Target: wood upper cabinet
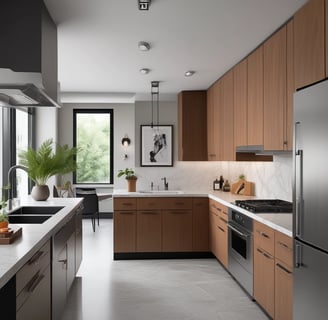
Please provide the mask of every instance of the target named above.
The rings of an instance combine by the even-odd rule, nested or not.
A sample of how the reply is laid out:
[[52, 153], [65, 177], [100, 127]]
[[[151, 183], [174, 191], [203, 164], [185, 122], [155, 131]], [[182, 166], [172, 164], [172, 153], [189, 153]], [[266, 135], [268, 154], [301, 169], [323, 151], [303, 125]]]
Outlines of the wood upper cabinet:
[[235, 159], [234, 136], [234, 122], [233, 89], [233, 71], [231, 70], [222, 77], [222, 92], [221, 90], [222, 98], [222, 102], [220, 116], [220, 127], [219, 125], [220, 133], [220, 144], [222, 149], [221, 154], [220, 160], [228, 161]]
[[216, 156], [215, 152], [216, 152], [214, 143], [215, 139], [214, 134], [214, 128], [215, 124], [214, 117], [214, 86], [211, 86], [207, 91], [207, 150], [208, 154], [207, 157], [208, 161], [215, 161]]
[[178, 150], [178, 157], [180, 161], [202, 161], [207, 160], [207, 126], [206, 128], [207, 116], [206, 91], [181, 91], [178, 96], [178, 129], [179, 133], [178, 138], [179, 145]]
[[248, 143], [247, 138], [247, 60], [245, 59], [236, 65], [233, 69], [233, 88], [234, 110], [234, 147], [243, 146], [247, 146]]
[[209, 218], [208, 213], [209, 203], [208, 198], [203, 198], [193, 198], [193, 252], [209, 252]]
[[247, 90], [247, 137], [248, 145], [263, 145], [263, 46], [261, 46], [252, 53], [247, 57], [247, 81], [248, 85]]
[[274, 318], [274, 312], [275, 306], [274, 302], [275, 278], [275, 271], [274, 248], [274, 231], [270, 228], [254, 220], [254, 297], [258, 303], [262, 306], [271, 317]]
[[222, 86], [221, 81], [217, 81], [208, 89], [207, 118], [207, 123], [208, 129], [207, 127], [208, 150], [208, 161], [216, 161], [221, 160], [222, 155], [221, 154], [221, 147], [220, 124], [221, 113], [222, 97]]
[[287, 28], [285, 25], [264, 43], [264, 59], [263, 57], [264, 65], [264, 122], [264, 150], [284, 150], [284, 146], [287, 142], [285, 139], [284, 135], [286, 131], [284, 127], [286, 115], [286, 91], [287, 87], [286, 83], [287, 77]]
[[284, 143], [284, 151], [291, 151], [293, 147], [293, 95], [295, 91], [294, 74], [294, 21], [292, 20], [287, 23], [286, 29], [287, 27], [287, 49], [286, 47], [287, 53], [287, 81], [286, 88], [287, 92], [286, 103], [286, 112], [284, 128], [284, 138], [286, 143]]
[[309, 0], [294, 16], [294, 56], [295, 78], [295, 88], [298, 89], [324, 79], [326, 74], [325, 69], [325, 0]]

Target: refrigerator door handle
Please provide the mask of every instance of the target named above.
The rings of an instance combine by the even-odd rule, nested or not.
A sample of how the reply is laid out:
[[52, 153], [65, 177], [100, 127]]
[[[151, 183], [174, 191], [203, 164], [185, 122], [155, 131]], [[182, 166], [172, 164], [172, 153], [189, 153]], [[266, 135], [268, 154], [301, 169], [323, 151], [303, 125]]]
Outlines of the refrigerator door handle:
[[295, 268], [300, 268], [302, 265], [302, 257], [301, 253], [302, 253], [301, 247], [302, 249], [301, 245], [296, 243], [295, 246], [295, 258], [294, 262]]
[[[295, 122], [295, 130], [294, 128], [295, 136], [295, 142], [294, 140], [295, 148], [295, 167], [294, 165], [295, 170], [294, 174], [295, 188], [296, 203], [295, 208], [295, 233], [297, 237], [301, 237], [302, 229], [302, 225], [303, 203], [303, 150], [301, 149], [297, 149], [298, 147], [298, 143], [297, 139], [298, 135], [298, 129], [300, 125], [300, 122]], [[297, 158], [299, 158], [298, 164], [299, 166], [297, 171]]]

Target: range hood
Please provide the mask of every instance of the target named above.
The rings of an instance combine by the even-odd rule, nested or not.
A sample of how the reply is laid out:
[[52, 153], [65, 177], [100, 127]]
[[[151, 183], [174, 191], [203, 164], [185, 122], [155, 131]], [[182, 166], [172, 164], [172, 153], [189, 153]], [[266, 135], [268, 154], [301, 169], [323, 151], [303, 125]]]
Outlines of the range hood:
[[264, 150], [264, 146], [262, 145], [249, 145], [247, 146], [240, 146], [236, 147], [236, 152], [239, 153], [252, 153], [256, 155], [270, 155], [281, 154], [285, 154], [292, 151], [274, 150]]
[[9, 69], [0, 69], [0, 107], [14, 108], [27, 107], [53, 107], [60, 108], [61, 106], [46, 94], [42, 81], [42, 77], [40, 73], [26, 72], [15, 72]]

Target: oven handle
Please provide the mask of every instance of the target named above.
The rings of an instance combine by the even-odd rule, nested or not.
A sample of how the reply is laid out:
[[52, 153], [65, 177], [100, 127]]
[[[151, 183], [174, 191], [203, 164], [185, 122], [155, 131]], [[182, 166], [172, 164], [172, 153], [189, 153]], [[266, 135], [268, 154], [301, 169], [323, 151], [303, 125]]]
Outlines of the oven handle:
[[251, 237], [250, 236], [249, 234], [244, 234], [244, 233], [240, 231], [229, 223], [228, 224], [228, 228], [234, 231], [239, 235], [242, 237], [247, 238]]

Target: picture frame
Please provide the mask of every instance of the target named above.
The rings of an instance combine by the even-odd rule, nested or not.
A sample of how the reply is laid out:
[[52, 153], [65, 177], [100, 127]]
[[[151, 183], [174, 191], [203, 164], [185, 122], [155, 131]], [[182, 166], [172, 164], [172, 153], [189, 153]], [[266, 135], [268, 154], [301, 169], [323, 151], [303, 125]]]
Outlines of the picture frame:
[[140, 128], [141, 134], [140, 163], [141, 167], [173, 167], [173, 125], [141, 125]]

